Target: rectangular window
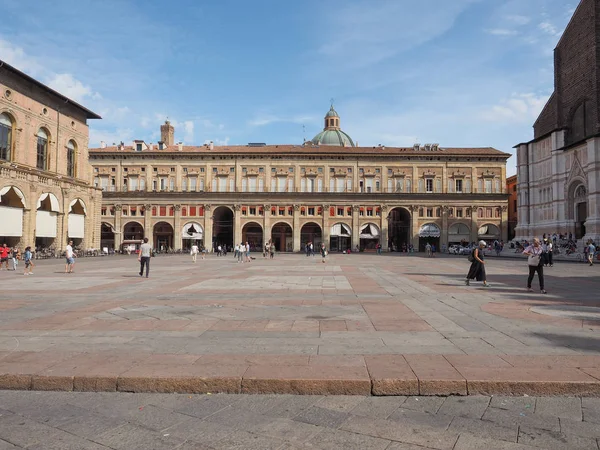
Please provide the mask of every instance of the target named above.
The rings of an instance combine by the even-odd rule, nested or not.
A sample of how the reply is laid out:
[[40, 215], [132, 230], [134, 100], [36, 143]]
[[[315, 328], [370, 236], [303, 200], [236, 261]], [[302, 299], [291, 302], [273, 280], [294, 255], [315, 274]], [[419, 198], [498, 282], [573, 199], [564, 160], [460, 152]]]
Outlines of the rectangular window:
[[192, 177], [189, 179], [190, 189], [193, 193], [194, 192], [196, 191], [197, 185], [197, 178], [193, 177]]
[[197, 209], [196, 206], [190, 206], [189, 210], [190, 212], [190, 216], [195, 217], [197, 213]]
[[353, 188], [353, 182], [352, 178], [348, 178], [346, 181], [346, 188], [347, 192], [352, 192]]
[[393, 183], [394, 183], [393, 179], [388, 179], [387, 184], [387, 192], [389, 193], [393, 192]]
[[182, 180], [182, 185], [181, 189], [183, 192], [187, 191], [187, 178], [184, 177]]
[[255, 216], [256, 214], [256, 207], [250, 207], [249, 210], [250, 215]]
[[248, 181], [249, 191], [250, 192], [256, 192], [257, 190], [257, 178], [255, 177], [250, 177]]
[[378, 181], [377, 182], [376, 180], [375, 189], [378, 193], [380, 190], [380, 182]]
[[432, 193], [433, 191], [433, 179], [429, 178], [427, 179], [426, 180], [426, 192], [428, 193]]
[[367, 193], [371, 193], [373, 190], [373, 179], [371, 178], [367, 178], [366, 181], [366, 191]]
[[373, 215], [373, 208], [367, 208], [367, 214], [365, 214], [369, 217], [372, 217]]
[[277, 180], [277, 191], [280, 192], [285, 192], [286, 182], [286, 178], [282, 177], [278, 177]]
[[462, 193], [463, 189], [463, 181], [462, 179], [458, 179], [456, 180], [455, 181], [456, 193]]
[[137, 191], [138, 189], [138, 177], [129, 177], [129, 191]]
[[200, 183], [199, 188], [200, 186], [200, 191], [204, 191], [205, 189], [205, 183], [204, 178], [200, 178]]
[[107, 214], [107, 209], [106, 207], [102, 207], [101, 210], [101, 214], [102, 216], [106, 216]]
[[124, 216], [128, 216], [129, 211], [127, 207], [123, 207], [122, 210], [122, 215]]
[[142, 151], [142, 145], [141, 143], [137, 143], [136, 146], [136, 151]]
[[161, 178], [160, 181], [160, 190], [162, 191], [166, 190], [167, 184], [167, 179], [165, 178]]
[[264, 179], [262, 178], [260, 178], [258, 182], [258, 192], [264, 192]]
[[485, 193], [492, 193], [492, 180], [490, 179], [486, 179], [485, 182]]
[[455, 213], [456, 217], [458, 218], [462, 218], [463, 216], [463, 209], [461, 208], [456, 208]]
[[278, 211], [279, 211], [278, 215], [280, 216], [284, 216], [285, 214], [285, 208], [281, 207], [280, 207]]
[[345, 179], [343, 178], [337, 178], [336, 181], [336, 192], [340, 193], [344, 192], [345, 184]]
[[308, 210], [308, 215], [313, 216], [315, 215], [315, 208], [313, 207], [309, 207]]
[[411, 193], [412, 191], [412, 185], [410, 177], [409, 179], [406, 179], [406, 191], [407, 193]]
[[426, 213], [426, 217], [431, 218], [433, 217], [433, 208], [427, 208]]
[[169, 181], [169, 189], [170, 191], [174, 191], [175, 189], [175, 182], [174, 178], [171, 178]]
[[248, 181], [247, 178], [243, 178], [242, 181], [242, 192], [247, 192], [248, 185]]
[[337, 210], [337, 215], [339, 216], [343, 216], [344, 214], [344, 208], [338, 207]]
[[166, 210], [166, 206], [160, 206], [159, 209], [159, 214], [161, 217], [165, 217], [167, 214]]
[[48, 141], [46, 138], [38, 136], [37, 143], [37, 163], [36, 167], [41, 170], [47, 170], [47, 151]]

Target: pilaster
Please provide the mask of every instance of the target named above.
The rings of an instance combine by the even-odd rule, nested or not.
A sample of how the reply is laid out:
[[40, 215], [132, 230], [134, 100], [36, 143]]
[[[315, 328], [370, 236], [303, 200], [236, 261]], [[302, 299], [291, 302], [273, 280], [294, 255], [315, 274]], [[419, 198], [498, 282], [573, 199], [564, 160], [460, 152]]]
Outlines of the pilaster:
[[182, 248], [182, 238], [181, 215], [181, 205], [177, 203], [174, 207], [174, 237], [173, 248], [177, 250]]
[[477, 242], [478, 240], [478, 211], [477, 206], [473, 206], [468, 208], [466, 208], [471, 210], [471, 242]]
[[301, 239], [300, 216], [300, 204], [294, 204], [293, 207], [293, 252], [301, 252]]
[[241, 222], [241, 204], [235, 204], [233, 208], [234, 210], [234, 232], [233, 234], [234, 246], [242, 241]]
[[[441, 235], [440, 246], [444, 245], [448, 246], [448, 218], [449, 206], [445, 205], [441, 207], [442, 215], [442, 224]], [[439, 252], [442, 249], [438, 249]]]
[[322, 213], [322, 223], [323, 237], [323, 241], [327, 249], [329, 249], [330, 243], [330, 237], [329, 210], [330, 204], [325, 204], [321, 206], [323, 210]]
[[212, 205], [206, 204], [204, 206], [204, 245], [209, 253], [213, 251], [213, 224]]
[[420, 251], [419, 250], [419, 220], [418, 215], [419, 205], [413, 205], [410, 207], [411, 213], [411, 242], [416, 252]]
[[388, 205], [381, 205], [380, 230], [380, 244], [383, 251], [389, 251], [388, 240]]
[[[114, 204], [115, 212], [115, 224], [114, 229], [115, 247], [115, 251], [120, 250], [123, 242], [123, 237], [124, 231], [122, 221], [122, 204]], [[144, 226], [144, 231], [146, 234], [146, 226]], [[150, 213], [150, 211], [146, 211], [146, 215]]]
[[360, 209], [360, 205], [352, 205], [352, 250], [354, 250], [358, 244], [360, 248], [360, 218], [359, 213]]
[[263, 207], [264, 214], [263, 217], [263, 245], [265, 245], [271, 241], [271, 220], [270, 215], [271, 205], [266, 203]]

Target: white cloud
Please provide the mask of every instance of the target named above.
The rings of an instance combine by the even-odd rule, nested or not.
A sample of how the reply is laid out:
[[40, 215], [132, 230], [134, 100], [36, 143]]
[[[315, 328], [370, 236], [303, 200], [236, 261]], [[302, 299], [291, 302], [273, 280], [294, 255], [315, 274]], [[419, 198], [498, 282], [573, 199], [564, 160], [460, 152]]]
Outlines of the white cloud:
[[0, 55], [4, 61], [18, 69], [33, 76], [37, 76], [42, 70], [42, 65], [37, 62], [35, 58], [28, 56], [22, 48], [14, 45], [6, 40], [0, 39]]
[[226, 137], [222, 139], [216, 139], [214, 142], [215, 145], [220, 146], [225, 146], [229, 144], [230, 138], [231, 137]]
[[113, 143], [117, 145], [122, 141], [128, 144], [134, 139], [136, 139], [134, 130], [130, 128], [117, 128], [110, 130], [90, 128], [89, 143], [90, 148], [99, 148], [102, 140], [109, 146], [113, 145]]
[[507, 17], [506, 15], [506, 20], [520, 26], [525, 25], [526, 25], [532, 21], [529, 17], [522, 15], [508, 15]]
[[275, 123], [291, 123], [300, 124], [313, 121], [315, 117], [307, 116], [300, 116], [290, 117], [278, 116], [266, 114], [259, 114], [253, 119], [248, 122], [248, 126], [257, 127], [269, 125]]
[[190, 120], [183, 122], [184, 135], [183, 142], [187, 144], [189, 144], [193, 143], [194, 139], [194, 122]]
[[559, 31], [555, 25], [551, 23], [546, 21], [547, 22], [543, 22], [538, 25], [538, 28], [544, 32], [550, 35], [557, 37], [561, 35], [561, 31]]
[[485, 31], [489, 34], [499, 36], [512, 36], [517, 35], [520, 33], [516, 30], [500, 28], [496, 28], [494, 29], [486, 29]]
[[539, 95], [532, 93], [523, 93], [519, 94], [513, 94], [510, 98], [506, 99], [498, 104], [486, 109], [482, 111], [481, 118], [486, 121], [499, 123], [528, 123], [532, 124], [534, 120], [538, 117], [541, 111], [548, 100], [548, 96], [544, 95]]

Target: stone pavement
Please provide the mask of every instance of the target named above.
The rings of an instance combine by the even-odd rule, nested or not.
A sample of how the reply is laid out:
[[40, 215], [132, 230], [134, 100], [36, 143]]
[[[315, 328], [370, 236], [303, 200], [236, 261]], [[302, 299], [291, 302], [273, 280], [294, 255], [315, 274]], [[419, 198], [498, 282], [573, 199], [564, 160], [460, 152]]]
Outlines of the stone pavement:
[[546, 271], [548, 295], [525, 291], [527, 262], [490, 258], [487, 269], [492, 288], [464, 285], [463, 278], [468, 268], [466, 257], [448, 256], [429, 259], [421, 256], [360, 254], [329, 256], [324, 265], [318, 257], [278, 254], [274, 260], [265, 260], [259, 255], [253, 263], [237, 264], [232, 257], [210, 256], [193, 264], [188, 255], [153, 257], [150, 279], [139, 278], [135, 255], [79, 259], [75, 274], [64, 274], [62, 260], [40, 261], [32, 277], [13, 272], [0, 271], [0, 389], [86, 391], [345, 394], [406, 395], [488, 394], [505, 395], [600, 395], [600, 273], [598, 267], [575, 264], [558, 264]]
[[314, 449], [377, 450], [479, 450], [574, 449], [597, 450], [600, 433], [600, 399], [571, 397], [402, 397], [254, 395], [127, 394], [123, 393], [40, 392], [0, 391], [0, 449], [63, 450], [98, 450], [102, 449], [131, 450], [203, 449], [286, 450]]

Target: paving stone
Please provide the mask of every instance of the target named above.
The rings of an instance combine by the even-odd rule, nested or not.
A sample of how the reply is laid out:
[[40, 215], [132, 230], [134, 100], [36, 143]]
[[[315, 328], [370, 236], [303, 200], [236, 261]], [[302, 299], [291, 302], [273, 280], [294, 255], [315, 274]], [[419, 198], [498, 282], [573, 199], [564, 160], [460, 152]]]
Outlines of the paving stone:
[[312, 406], [294, 417], [293, 420], [323, 427], [336, 428], [346, 420], [348, 416], [348, 413], [336, 411], [330, 409], [322, 408], [318, 406]]
[[316, 436], [306, 443], [313, 448], [317, 448], [323, 450], [337, 450], [342, 448], [345, 450], [381, 450], [388, 449], [390, 444], [389, 440], [353, 433], [347, 432], [340, 430], [324, 430]]
[[162, 431], [162, 435], [167, 434], [188, 441], [192, 441], [198, 444], [209, 445], [229, 436], [235, 431], [233, 427], [218, 424], [194, 418], [190, 418], [190, 421], [181, 422], [173, 426]]
[[387, 419], [402, 423], [404, 425], [417, 426], [425, 426], [443, 430], [447, 429], [452, 421], [453, 417], [442, 414], [432, 414], [418, 411], [406, 410], [399, 408], [390, 415]]
[[293, 418], [310, 408], [322, 398], [321, 396], [307, 396], [283, 395], [280, 403], [267, 411], [265, 415], [273, 417], [288, 418]]
[[570, 435], [554, 431], [544, 430], [529, 427], [521, 426], [519, 432], [518, 442], [549, 450], [561, 450], [566, 448], [576, 450], [597, 450], [598, 448], [596, 439], [589, 438]]
[[21, 416], [14, 414], [0, 417], [0, 439], [7, 441], [17, 446], [24, 447], [32, 446], [52, 439], [52, 437], [63, 432], [51, 427]]
[[600, 398], [586, 398], [582, 398], [582, 402], [583, 420], [587, 422], [591, 422], [595, 423], [600, 424]]
[[566, 419], [559, 419], [560, 423], [560, 431], [567, 435], [581, 436], [583, 437], [596, 438], [600, 437], [600, 424], [589, 422], [573, 421]]
[[160, 432], [155, 432], [143, 427], [130, 424], [125, 424], [117, 428], [108, 431], [95, 438], [96, 442], [111, 448], [119, 450], [146, 450], [150, 448], [157, 450], [171, 450], [184, 443], [184, 440], [173, 436], [165, 436]]
[[434, 414], [436, 414], [444, 402], [446, 397], [428, 397], [408, 396], [405, 402], [402, 403], [401, 408], [406, 409]]
[[349, 412], [362, 402], [366, 398], [359, 396], [346, 396], [342, 395], [340, 396], [326, 396], [321, 399], [316, 406], [320, 408], [330, 409], [336, 411], [345, 412]]
[[489, 404], [489, 397], [474, 396], [464, 397], [451, 397], [446, 398], [444, 402], [438, 410], [438, 414], [443, 414], [451, 416], [456, 416], [479, 419], [483, 416]]
[[417, 445], [410, 444], [398, 442], [393, 442], [385, 449], [388, 450], [435, 450], [431, 447], [425, 447]]
[[510, 428], [516, 426], [527, 426], [556, 432], [560, 431], [559, 418], [537, 415], [516, 411], [510, 411], [493, 408], [488, 408], [484, 414], [482, 419], [502, 426]]
[[492, 396], [490, 402], [490, 407], [511, 411], [521, 412], [525, 413], [530, 414], [535, 411], [537, 399], [536, 397], [514, 397], [496, 396]]
[[215, 448], [233, 450], [278, 450], [284, 443], [284, 441], [270, 437], [263, 436], [243, 431], [235, 431], [229, 436], [219, 441], [212, 444]]
[[361, 416], [379, 418], [385, 419], [386, 418], [397, 409], [406, 401], [406, 397], [399, 396], [397, 397], [392, 396], [390, 397], [366, 397], [355, 407], [350, 412], [351, 414]]
[[480, 450], [484, 449], [503, 450], [536, 450], [540, 448], [519, 443], [514, 443], [492, 439], [477, 437], [467, 433], [462, 433], [459, 438], [453, 450]]
[[558, 397], [554, 398], [546, 397], [542, 397], [537, 400], [535, 411], [535, 415], [544, 415], [569, 419], [575, 421], [582, 421], [582, 403], [581, 398], [568, 398]]
[[276, 438], [285, 441], [298, 444], [305, 442], [313, 437], [322, 431], [320, 427], [313, 425], [289, 419], [275, 419], [268, 422], [250, 428], [249, 431], [253, 433]]
[[27, 448], [33, 450], [109, 450], [109, 447], [104, 446], [90, 441], [77, 436], [74, 436], [68, 433], [62, 433], [53, 436], [49, 439]]
[[1, 439], [0, 440], [0, 450], [14, 450], [19, 448], [21, 447], [17, 447], [12, 444]]
[[175, 412], [199, 418], [205, 418], [235, 404], [239, 399], [234, 396], [224, 395], [218, 395], [210, 396], [202, 396], [196, 397], [189, 403], [175, 409]]
[[91, 412], [88, 413], [71, 419], [58, 425], [57, 428], [77, 436], [93, 440], [95, 437], [100, 435], [123, 424], [123, 418], [109, 417]]
[[510, 442], [517, 442], [518, 432], [518, 426], [506, 427], [484, 420], [473, 419], [462, 417], [454, 417], [448, 429], [455, 432], [460, 433], [466, 432], [479, 437], [505, 441]]

